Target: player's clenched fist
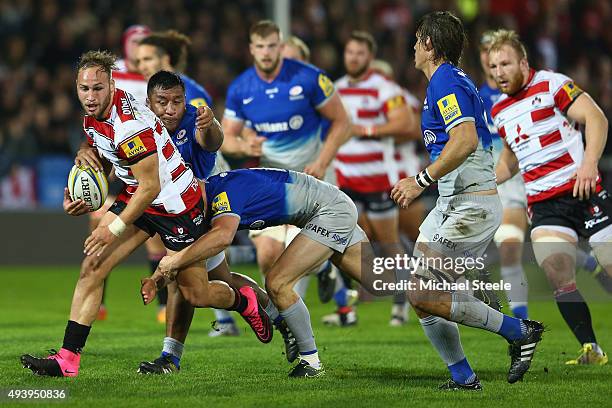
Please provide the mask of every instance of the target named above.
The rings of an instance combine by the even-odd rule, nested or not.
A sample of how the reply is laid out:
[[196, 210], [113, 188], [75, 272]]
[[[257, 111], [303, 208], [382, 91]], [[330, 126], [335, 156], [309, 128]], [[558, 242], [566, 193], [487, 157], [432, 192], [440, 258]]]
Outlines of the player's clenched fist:
[[405, 208], [424, 191], [416, 182], [414, 177], [408, 177], [401, 180], [392, 188], [391, 197], [401, 208]]

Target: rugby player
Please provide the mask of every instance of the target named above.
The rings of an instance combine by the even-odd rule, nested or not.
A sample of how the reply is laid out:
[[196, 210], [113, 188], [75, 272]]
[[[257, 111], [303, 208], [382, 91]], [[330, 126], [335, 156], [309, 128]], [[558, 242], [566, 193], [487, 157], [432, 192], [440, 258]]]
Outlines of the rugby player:
[[[211, 230], [183, 252], [162, 259], [159, 269], [151, 279], [146, 279], [141, 292], [146, 303], [152, 301], [156, 288], [168, 280], [180, 276], [183, 265], [209, 258], [230, 245], [237, 229], [261, 229], [269, 226], [289, 224], [301, 228], [300, 233], [296, 236], [269, 271], [266, 281], [267, 292], [296, 338], [301, 361], [290, 372], [290, 377], [316, 377], [325, 373], [319, 358], [308, 310], [302, 299], [294, 291], [295, 282], [317, 265], [330, 258], [335, 265], [360, 283], [362, 275], [362, 258], [367, 262], [373, 257], [371, 247], [363, 231], [358, 227], [356, 207], [348, 196], [335, 187], [305, 174], [283, 169], [239, 169], [210, 177], [205, 185], [207, 206], [207, 219], [211, 224]], [[186, 297], [191, 304], [197, 305], [202, 301], [201, 297]], [[197, 293], [198, 289], [194, 288], [192, 292]]]
[[[167, 71], [159, 71], [148, 80], [148, 105], [165, 126], [180, 154], [199, 180], [205, 180], [213, 172], [216, 152], [223, 140], [222, 129], [208, 106], [198, 107], [186, 104], [185, 85], [178, 74]], [[142, 362], [138, 368], [139, 373], [167, 374], [178, 371], [186, 337], [194, 314], [194, 309], [183, 297], [173, 281], [168, 287], [169, 291], [166, 326], [167, 328], [161, 356], [155, 360]], [[251, 279], [243, 275], [231, 272], [225, 258], [225, 251], [220, 253], [206, 260], [206, 268], [210, 280], [222, 280], [234, 287], [251, 286], [257, 294], [260, 304], [264, 305], [268, 315], [272, 317], [274, 325], [281, 333], [286, 345], [285, 355], [290, 363], [297, 358], [297, 345], [294, 338], [265, 292]]]
[[[152, 75], [161, 70], [173, 72], [179, 72], [185, 69], [188, 54], [188, 50], [191, 40], [186, 36], [174, 30], [152, 33], [139, 40], [135, 50], [137, 67], [147, 82]], [[205, 106], [212, 106], [212, 99], [203, 87], [187, 76], [180, 74], [184, 84], [188, 104], [198, 107]], [[160, 260], [166, 253], [165, 248], [158, 235], [146, 242], [147, 253], [151, 274], [155, 271]], [[166, 306], [168, 299], [167, 291], [161, 291], [158, 298], [160, 306], [157, 316], [159, 322], [164, 324], [166, 317]], [[212, 333], [239, 333], [230, 314], [226, 315], [224, 325], [219, 331], [212, 331]]]
[[523, 378], [532, 361], [537, 343], [541, 340], [543, 325], [538, 322], [519, 319], [502, 314], [468, 293], [457, 291], [451, 292], [428, 289], [424, 282], [455, 282], [463, 278], [452, 261], [449, 267], [435, 266], [435, 259], [477, 259], [483, 255], [501, 222], [502, 208], [496, 189], [492, 152], [492, 140], [486, 124], [483, 104], [474, 85], [464, 72], [457, 68], [466, 40], [464, 29], [460, 20], [450, 12], [433, 12], [424, 16], [417, 25], [415, 52], [415, 66], [425, 74], [429, 82], [423, 107], [421, 125], [425, 144], [430, 156], [431, 164], [416, 176], [403, 179], [393, 188], [392, 197], [401, 206], [407, 206], [437, 179], [439, 195], [436, 205], [421, 225], [414, 255], [429, 262], [417, 267], [412, 279], [415, 289], [408, 291], [408, 297], [418, 316], [425, 333], [449, 369], [452, 378], [440, 387], [450, 389], [481, 390], [481, 384], [465, 357], [459, 337], [458, 323], [498, 333], [509, 342], [511, 362], [507, 381], [513, 383]]
[[[494, 33], [489, 50], [489, 67], [498, 87], [503, 94], [492, 108], [492, 119], [506, 143], [496, 170], [498, 184], [505, 182], [520, 171], [525, 186], [532, 226], [531, 235], [534, 254], [553, 288], [556, 302], [561, 314], [582, 347], [580, 355], [575, 359], [569, 360], [566, 364], [606, 364], [608, 359], [596, 339], [588, 306], [577, 287], [575, 278], [576, 256], [576, 244], [579, 238], [587, 239], [597, 259], [608, 274], [612, 273], [611, 243], [612, 239], [612, 202], [607, 191], [602, 186], [597, 166], [607, 141], [608, 121], [599, 106], [568, 77], [562, 74], [544, 70], [538, 71], [530, 68], [525, 48], [514, 31], [499, 30]], [[578, 125], [584, 125], [586, 145]]]
[[[159, 233], [169, 251], [174, 252], [184, 248], [203, 234], [206, 228], [202, 191], [190, 168], [185, 164], [161, 122], [145, 105], [141, 104], [125, 91], [115, 88], [111, 74], [116, 58], [106, 51], [89, 51], [81, 56], [78, 63], [76, 86], [79, 100], [86, 114], [83, 125], [90, 146], [97, 148], [99, 155], [111, 163], [116, 175], [125, 183], [125, 187], [97, 227], [84, 242], [84, 257], [73, 297], [70, 318], [66, 327], [62, 348], [46, 358], [37, 358], [28, 354], [20, 356], [22, 364], [37, 375], [74, 377], [78, 375], [82, 351], [100, 306], [104, 281], [114, 267], [155, 233]], [[177, 283], [184, 297], [193, 296], [188, 286], [191, 281], [201, 282], [199, 295], [206, 299], [198, 306], [227, 308], [239, 311], [262, 340], [266, 339], [271, 327], [269, 320], [258, 304], [256, 293], [249, 285], [236, 290], [223, 282], [209, 282], [203, 264], [196, 263], [185, 266]], [[88, 210], [83, 200], [72, 201], [66, 188], [64, 194], [64, 211], [75, 216], [86, 214]]]
[[[350, 140], [339, 148], [334, 164], [338, 186], [356, 203], [360, 216], [359, 223], [373, 243], [381, 248], [381, 252], [391, 257], [404, 253], [399, 236], [399, 219], [397, 206], [389, 196], [390, 189], [399, 179], [399, 173], [394, 161], [395, 153], [394, 140], [406, 141], [407, 136], [415, 137], [419, 133], [409, 131], [415, 128], [416, 122], [412, 111], [408, 106], [400, 87], [390, 79], [370, 69], [370, 65], [376, 54], [377, 45], [371, 34], [363, 31], [353, 31], [346, 42], [344, 52], [344, 64], [347, 74], [335, 82], [342, 101], [349, 113], [353, 124]], [[406, 312], [406, 300], [403, 292], [394, 297], [390, 323], [393, 326], [401, 326]], [[340, 321], [349, 321], [354, 319], [352, 311], [344, 312], [339, 308], [336, 313], [340, 316]]]
[[[323, 178], [340, 145], [347, 140], [349, 128], [349, 119], [331, 81], [325, 73], [313, 66], [291, 59], [282, 57], [282, 39], [278, 26], [272, 21], [264, 20], [253, 25], [250, 30], [250, 51], [255, 64], [233, 81], [227, 92], [226, 107], [222, 123], [225, 139], [222, 149], [223, 153], [236, 156], [256, 156], [263, 167], [282, 168], [305, 172], [319, 178]], [[264, 278], [289, 241], [300, 231], [282, 225], [260, 231], [254, 231], [250, 234], [257, 251], [257, 261]], [[322, 143], [323, 119], [330, 120], [327, 135]], [[323, 263], [318, 269], [324, 269], [328, 266]]]

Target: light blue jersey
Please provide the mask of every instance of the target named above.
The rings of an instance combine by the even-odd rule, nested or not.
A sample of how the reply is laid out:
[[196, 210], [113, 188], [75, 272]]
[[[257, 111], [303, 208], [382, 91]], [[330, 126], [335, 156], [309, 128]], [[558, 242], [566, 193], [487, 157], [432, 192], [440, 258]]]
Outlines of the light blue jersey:
[[479, 142], [476, 150], [456, 169], [438, 180], [438, 187], [441, 196], [451, 196], [456, 194], [487, 190], [496, 188], [492, 152], [492, 137], [487, 127], [486, 116], [483, 103], [473, 82], [463, 71], [449, 63], [444, 63], [435, 71], [430, 80], [427, 90], [422, 113], [421, 124], [425, 145], [432, 162], [437, 160], [449, 139], [449, 131], [460, 123], [473, 122], [475, 126]]
[[254, 67], [248, 69], [232, 82], [227, 93], [225, 117], [244, 122], [245, 126], [254, 129], [258, 135], [268, 138], [263, 145], [263, 155], [260, 162], [263, 167], [285, 168], [298, 171], [302, 171], [306, 165], [314, 161], [320, 151], [323, 126], [323, 118], [316, 109], [328, 101], [334, 91], [334, 85], [324, 72], [313, 66], [295, 60], [284, 58], [279, 74], [272, 82], [266, 82], [258, 76]]

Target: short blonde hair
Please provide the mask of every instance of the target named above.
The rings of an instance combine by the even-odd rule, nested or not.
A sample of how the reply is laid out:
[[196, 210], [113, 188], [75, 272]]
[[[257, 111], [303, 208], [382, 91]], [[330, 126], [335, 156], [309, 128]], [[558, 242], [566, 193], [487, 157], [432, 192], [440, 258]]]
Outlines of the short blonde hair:
[[520, 59], [527, 59], [527, 53], [524, 45], [521, 41], [517, 33], [512, 30], [500, 29], [492, 32], [492, 40], [489, 47], [489, 52], [494, 51], [500, 50], [502, 46], [507, 45], [514, 49], [517, 53]]
[[296, 36], [290, 36], [285, 42], [285, 44], [290, 45], [295, 47], [299, 50], [303, 60], [307, 62], [310, 61], [310, 57], [311, 53], [309, 48], [303, 40]]

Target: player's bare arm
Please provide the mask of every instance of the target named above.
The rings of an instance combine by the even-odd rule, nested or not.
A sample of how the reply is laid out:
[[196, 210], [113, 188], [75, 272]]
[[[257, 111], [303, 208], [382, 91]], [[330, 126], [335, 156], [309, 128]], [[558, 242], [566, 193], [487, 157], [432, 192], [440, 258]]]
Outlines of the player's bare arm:
[[585, 139], [586, 143], [583, 161], [575, 174], [576, 180], [573, 192], [574, 197], [578, 196], [580, 199], [589, 198], [591, 194], [595, 192], [598, 175], [598, 163], [606, 144], [607, 139], [608, 121], [601, 109], [587, 93], [583, 93], [574, 101], [567, 111], [567, 117], [581, 124], [585, 125]]
[[[124, 210], [118, 218], [124, 229], [142, 215], [146, 208], [150, 206], [153, 201], [160, 193], [159, 166], [157, 154], [154, 154], [144, 158], [130, 167], [133, 174], [138, 181], [138, 188]], [[121, 234], [116, 232], [112, 232], [109, 225], [99, 225], [85, 241], [85, 246], [84, 253], [88, 255], [95, 255], [100, 256], [104, 249]]]
[[188, 247], [172, 255], [164, 257], [160, 262], [158, 269], [152, 277], [153, 280], [157, 282], [162, 277], [172, 280], [181, 269], [200, 261], [204, 260], [216, 255], [231, 245], [239, 225], [239, 217], [231, 215], [221, 216], [213, 220], [211, 230], [202, 236]]
[[518, 173], [519, 169], [518, 164], [518, 160], [515, 154], [510, 148], [504, 140], [504, 147], [501, 153], [498, 163], [496, 167], [496, 180], [497, 184], [501, 184], [505, 182], [511, 178]]
[[262, 154], [262, 144], [266, 139], [265, 137], [257, 136], [256, 135], [245, 137], [240, 137], [244, 127], [244, 122], [227, 118], [223, 118], [222, 123], [222, 128], [224, 137], [224, 141], [221, 150], [223, 154], [235, 157], [260, 157]]
[[409, 140], [420, 140], [421, 136], [419, 125], [411, 108], [405, 103], [387, 112], [387, 121], [386, 123], [368, 127], [357, 125], [353, 125], [353, 133], [363, 137], [371, 137], [375, 138], [392, 137], [397, 143], [405, 142]]
[[324, 177], [327, 168], [336, 155], [338, 150], [351, 136], [350, 120], [338, 94], [335, 93], [321, 106], [317, 109], [326, 119], [330, 120], [331, 125], [321, 151], [316, 161], [309, 164], [304, 168], [304, 172], [320, 179]]
[[208, 106], [203, 106], [198, 108], [196, 118], [196, 139], [198, 143], [204, 149], [211, 152], [217, 151], [222, 146], [224, 139], [223, 131], [221, 126], [214, 116], [212, 109]]

